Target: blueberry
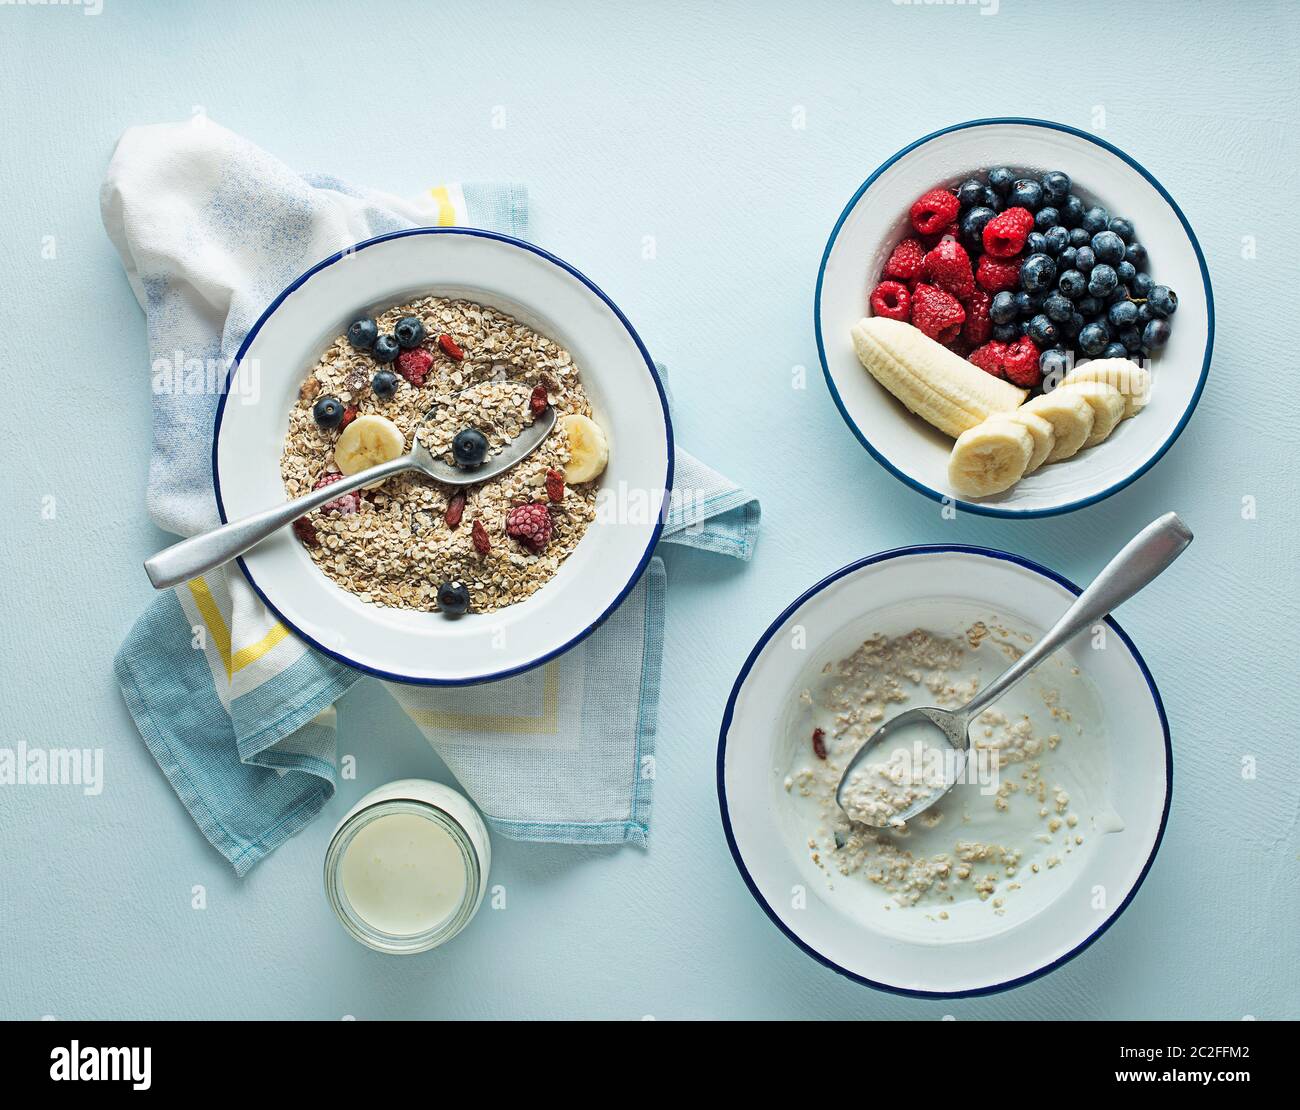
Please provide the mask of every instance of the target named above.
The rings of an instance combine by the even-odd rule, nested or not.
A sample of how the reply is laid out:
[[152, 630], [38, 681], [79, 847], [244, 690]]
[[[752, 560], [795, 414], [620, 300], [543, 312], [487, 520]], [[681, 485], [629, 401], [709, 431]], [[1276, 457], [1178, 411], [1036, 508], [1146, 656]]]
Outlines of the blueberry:
[[1084, 295], [1087, 285], [1087, 280], [1081, 272], [1076, 269], [1068, 269], [1061, 274], [1057, 284], [1061, 293], [1072, 300], [1077, 300]]
[[398, 377], [390, 371], [379, 371], [372, 378], [371, 384], [374, 394], [381, 399], [389, 399], [395, 394], [398, 384]]
[[1076, 304], [1076, 310], [1085, 316], [1090, 318], [1095, 316], [1101, 312], [1103, 306], [1097, 298], [1089, 296], [1079, 300]]
[[318, 426], [325, 429], [332, 429], [337, 427], [343, 418], [344, 406], [340, 400], [332, 396], [325, 396], [318, 399], [313, 406], [313, 417]]
[[1053, 292], [1045, 298], [1042, 307], [1047, 316], [1054, 322], [1059, 324], [1069, 320], [1075, 310], [1072, 301], [1060, 292]]
[[1032, 212], [1036, 212], [1043, 203], [1043, 190], [1039, 183], [1030, 179], [1018, 179], [1013, 183], [1008, 200], [1008, 204], [1013, 207], [1022, 207]]
[[995, 325], [1012, 323], [1018, 316], [1014, 294], [1008, 291], [1000, 291], [992, 299], [989, 310], [990, 321]]
[[1064, 225], [1070, 228], [1077, 228], [1081, 225], [1085, 209], [1082, 201], [1076, 196], [1072, 194], [1065, 198], [1064, 203], [1060, 205], [1060, 209]]
[[1047, 241], [1045, 235], [1038, 231], [1035, 231], [1028, 234], [1026, 238], [1025, 249], [1029, 254], [1042, 253], [1046, 253], [1047, 247]]
[[1058, 339], [1058, 331], [1054, 322], [1047, 315], [1039, 314], [1028, 320], [1027, 333], [1030, 339], [1040, 348], [1049, 347], [1055, 345]]
[[1107, 229], [1110, 214], [1103, 207], [1095, 206], [1085, 211], [1082, 217], [1081, 226], [1091, 235], [1095, 235]]
[[1067, 246], [1060, 251], [1057, 257], [1058, 272], [1064, 272], [1065, 270], [1074, 269], [1077, 253], [1077, 248], [1072, 246]]
[[989, 186], [1002, 196], [1006, 196], [1010, 190], [1015, 179], [1013, 171], [1006, 167], [998, 167], [991, 170], [988, 175]]
[[1125, 285], [1117, 284], [1115, 288], [1106, 300], [1107, 306], [1130, 299], [1130, 291]]
[[1142, 273], [1137, 273], [1130, 283], [1133, 296], [1138, 299], [1145, 299], [1153, 288], [1154, 284], [1153, 280], [1148, 274]]
[[1060, 217], [1059, 210], [1053, 207], [1042, 207], [1035, 216], [1035, 225], [1037, 229], [1044, 232], [1060, 224]]
[[1148, 256], [1146, 249], [1142, 244], [1135, 242], [1130, 242], [1127, 246], [1125, 252], [1125, 259], [1140, 270], [1146, 264]]
[[1138, 320], [1139, 324], [1144, 325], [1156, 317], [1150, 306], [1149, 302], [1139, 305], [1139, 313]]
[[1125, 299], [1114, 303], [1110, 305], [1107, 314], [1108, 321], [1117, 328], [1122, 329], [1136, 324], [1138, 313], [1138, 306], [1129, 300]]
[[466, 428], [457, 433], [452, 442], [452, 454], [457, 465], [467, 468], [477, 467], [483, 463], [488, 451], [488, 441], [481, 432], [473, 428]]
[[1077, 337], [1079, 333], [1086, 323], [1085, 317], [1076, 310], [1073, 312], [1068, 320], [1061, 323], [1059, 329], [1063, 337], [1071, 340]]
[[1147, 302], [1153, 315], [1161, 318], [1171, 316], [1176, 311], [1178, 303], [1177, 294], [1164, 285], [1154, 285], [1148, 296]]
[[1096, 261], [1094, 253], [1090, 246], [1084, 246], [1078, 248], [1076, 255], [1075, 268], [1085, 275], [1091, 272], [1094, 266]]
[[1116, 265], [1116, 270], [1120, 283], [1126, 285], [1130, 284], [1136, 276], [1136, 271], [1134, 266], [1129, 261], [1122, 261]]
[[1055, 279], [1056, 267], [1050, 256], [1042, 253], [1030, 254], [1022, 265], [1019, 277], [1021, 287], [1027, 292], [1034, 293], [1050, 289]]
[[1053, 205], [1059, 204], [1067, 198], [1071, 185], [1071, 181], [1068, 175], [1061, 171], [1050, 171], [1042, 176], [1040, 180], [1044, 197], [1046, 202]]
[[1063, 227], [1058, 225], [1050, 228], [1044, 233], [1047, 252], [1059, 257], [1061, 253], [1068, 249], [1069, 237], [1069, 231]]
[[1122, 217], [1112, 217], [1108, 222], [1108, 230], [1116, 234], [1126, 243], [1132, 242], [1135, 233], [1134, 224], [1129, 220]]
[[1082, 227], [1076, 227], [1070, 230], [1069, 239], [1070, 245], [1079, 248], [1090, 245], [1091, 237]]
[[1015, 301], [1018, 317], [1027, 318], [1037, 314], [1041, 307], [1041, 300], [1027, 292], [1022, 291], [1015, 294]]
[[426, 330], [423, 324], [417, 317], [409, 316], [400, 319], [394, 329], [394, 336], [402, 349], [411, 349], [419, 345], [425, 336]]
[[1167, 342], [1171, 333], [1171, 327], [1166, 319], [1153, 319], [1146, 324], [1142, 334], [1142, 346], [1146, 351], [1156, 350], [1164, 346]]
[[1041, 373], [1045, 379], [1049, 379], [1052, 385], [1058, 384], [1061, 378], [1069, 371], [1069, 358], [1065, 350], [1059, 347], [1054, 347], [1043, 351], [1040, 356], [1039, 365]]
[[369, 317], [362, 317], [352, 322], [347, 329], [347, 337], [349, 342], [355, 349], [368, 350], [373, 346], [378, 335], [377, 325], [374, 319]]
[[995, 190], [991, 188], [986, 188], [979, 204], [992, 210], [996, 213], [1001, 212], [1005, 206], [1005, 198]]
[[1098, 298], [1108, 297], [1114, 290], [1118, 283], [1117, 273], [1112, 266], [1099, 262], [1092, 270], [1089, 278], [1088, 291], [1091, 296]]
[[1078, 343], [1080, 348], [1084, 353], [1094, 357], [1100, 354], [1109, 343], [1109, 336], [1105, 327], [1097, 323], [1089, 323], [1081, 329], [1078, 336]]
[[380, 336], [375, 340], [372, 352], [374, 359], [381, 364], [388, 364], [395, 360], [400, 352], [400, 345], [395, 336], [388, 334]]
[[468, 611], [470, 604], [470, 594], [464, 585], [458, 582], [444, 582], [438, 586], [437, 595], [438, 608], [444, 613], [450, 616], [460, 616]]
[[1029, 320], [1022, 320], [1016, 325], [1017, 337], [1023, 337], [1028, 334], [1029, 326]]
[[995, 325], [992, 330], [992, 338], [1000, 342], [1007, 343], [1012, 342], [1019, 337], [1019, 327], [1014, 323], [1006, 323], [1008, 324]]
[[1124, 259], [1125, 253], [1125, 245], [1123, 241], [1116, 233], [1109, 231], [1103, 231], [1093, 236], [1091, 246], [1098, 262], [1114, 266]]
[[1117, 338], [1129, 354], [1138, 353], [1142, 347], [1142, 329], [1136, 326], [1124, 328]]
[[992, 208], [981, 205], [972, 208], [961, 217], [960, 224], [960, 232], [963, 240], [968, 247], [974, 250], [982, 250], [982, 235], [985, 225], [997, 215]]
[[957, 193], [960, 209], [964, 211], [978, 204], [983, 194], [985, 186], [982, 182], [975, 178], [971, 178], [964, 181], [957, 189]]
[[1102, 350], [1101, 358], [1126, 358], [1128, 352], [1124, 344], [1120, 342], [1111, 342]]

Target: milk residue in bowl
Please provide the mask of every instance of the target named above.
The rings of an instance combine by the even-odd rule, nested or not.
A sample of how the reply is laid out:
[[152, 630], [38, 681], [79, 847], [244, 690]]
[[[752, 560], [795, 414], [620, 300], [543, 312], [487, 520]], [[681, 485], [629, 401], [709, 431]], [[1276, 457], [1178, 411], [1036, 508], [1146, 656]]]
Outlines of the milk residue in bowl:
[[825, 885], [827, 898], [890, 929], [942, 928], [976, 934], [1011, 924], [1007, 909], [1031, 912], [1064, 890], [1093, 839], [1119, 825], [1106, 797], [1108, 766], [1099, 697], [1066, 652], [1059, 652], [972, 723], [970, 753], [956, 762], [958, 780], [947, 795], [905, 823], [896, 818], [916, 800], [940, 789], [955, 767], [907, 730], [883, 742], [846, 783], [846, 808], [873, 824], [850, 819], [835, 801], [836, 788], [848, 760], [881, 725], [906, 710], [927, 705], [957, 709], [1023, 652], [1037, 637], [1011, 628], [990, 613], [953, 622], [953, 609], [974, 609], [954, 602], [945, 621], [892, 634], [874, 630], [846, 654], [813, 668], [787, 721], [790, 759], [780, 785], [790, 805], [782, 824], [800, 840], [801, 856]]

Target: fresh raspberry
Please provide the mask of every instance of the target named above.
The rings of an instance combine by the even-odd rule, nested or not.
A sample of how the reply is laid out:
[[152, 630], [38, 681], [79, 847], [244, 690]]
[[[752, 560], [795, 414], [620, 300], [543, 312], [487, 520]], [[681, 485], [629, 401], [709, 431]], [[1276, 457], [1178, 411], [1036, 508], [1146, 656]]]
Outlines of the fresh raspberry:
[[489, 554], [492, 545], [487, 531], [481, 520], [474, 520], [471, 531], [471, 537], [474, 548], [481, 555]]
[[963, 335], [975, 348], [991, 339], [992, 325], [989, 314], [992, 297], [982, 289], [973, 289], [965, 301], [966, 319], [963, 329]]
[[542, 384], [537, 384], [530, 395], [529, 406], [531, 413], [535, 416], [539, 416], [544, 413], [549, 405], [548, 392], [546, 386]]
[[320, 546], [316, 529], [311, 520], [304, 516], [299, 518], [292, 523], [292, 530], [297, 537], [306, 547], [313, 548]]
[[982, 235], [982, 239], [985, 251], [997, 258], [1009, 258], [1019, 253], [1024, 247], [1028, 235], [1035, 227], [1035, 216], [1025, 208], [1013, 207], [1005, 210], [996, 216], [985, 225]]
[[964, 248], [956, 240], [946, 238], [924, 256], [923, 275], [932, 284], [960, 299], [967, 298], [974, 288], [974, 277], [969, 256]]
[[426, 349], [419, 347], [402, 351], [397, 357], [396, 366], [399, 373], [413, 386], [417, 387], [422, 386], [434, 363], [433, 355]]
[[[341, 515], [351, 515], [359, 511], [361, 496], [359, 492], [355, 491], [349, 493], [345, 493], [321, 506], [322, 511], [339, 513]], [[323, 474], [312, 488], [319, 489], [332, 484], [342, 479], [344, 475], [337, 472]]]
[[1005, 377], [1004, 362], [1007, 349], [1005, 344], [997, 341], [991, 341], [973, 351], [968, 357], [968, 361], [995, 377]]
[[506, 532], [535, 554], [539, 554], [544, 551], [552, 536], [553, 525], [548, 506], [542, 502], [533, 502], [517, 506], [509, 512], [506, 523]]
[[1018, 287], [1021, 262], [1019, 258], [1000, 260], [986, 254], [980, 257], [975, 276], [976, 283], [990, 294], [1006, 290], [1012, 290]]
[[973, 346], [964, 334], [959, 333], [952, 340], [948, 341], [945, 345], [949, 350], [965, 359], [973, 349]]
[[897, 281], [888, 280], [880, 283], [870, 295], [870, 305], [874, 315], [906, 322], [910, 320], [912, 298], [907, 286]]
[[908, 238], [899, 243], [892, 252], [883, 270], [883, 277], [904, 281], [914, 280], [920, 274], [925, 251], [921, 242], [913, 238]]
[[466, 504], [466, 495], [463, 491], [454, 494], [448, 503], [445, 513], [445, 522], [450, 529], [456, 529], [461, 522]]
[[441, 334], [438, 339], [439, 345], [447, 356], [456, 361], [462, 361], [465, 356], [464, 352], [451, 335], [447, 334]]
[[559, 502], [563, 499], [565, 492], [565, 481], [564, 474], [557, 469], [552, 468], [547, 470], [545, 478], [545, 488], [550, 502]]
[[1042, 374], [1039, 366], [1040, 350], [1028, 336], [1022, 336], [1014, 343], [1008, 345], [1003, 363], [1006, 378], [1014, 384], [1022, 388], [1031, 389], [1041, 384]]
[[943, 189], [936, 189], [928, 192], [921, 197], [911, 206], [910, 217], [913, 228], [922, 235], [941, 234], [958, 217], [959, 203], [955, 195]]
[[934, 286], [921, 283], [914, 289], [911, 323], [930, 338], [945, 343], [956, 337], [965, 319], [965, 311], [957, 300], [950, 294]]

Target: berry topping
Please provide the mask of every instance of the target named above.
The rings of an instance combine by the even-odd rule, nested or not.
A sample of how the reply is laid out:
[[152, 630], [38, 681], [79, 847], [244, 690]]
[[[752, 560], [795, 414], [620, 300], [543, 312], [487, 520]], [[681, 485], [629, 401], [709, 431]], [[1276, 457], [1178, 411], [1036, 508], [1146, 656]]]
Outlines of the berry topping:
[[1003, 365], [1006, 353], [1006, 344], [995, 340], [985, 344], [974, 351], [968, 356], [968, 361], [995, 377], [1004, 377]]
[[827, 750], [825, 744], [825, 729], [818, 727], [812, 731], [811, 743], [813, 751], [816, 757], [821, 760], [827, 759]]
[[418, 387], [422, 386], [434, 363], [434, 356], [426, 349], [417, 347], [413, 349], [402, 351], [396, 361], [397, 371], [413, 386]]
[[1162, 285], [1153, 286], [1148, 295], [1147, 302], [1151, 312], [1157, 317], [1164, 318], [1173, 315], [1177, 308], [1178, 300], [1176, 293], [1167, 287]]
[[985, 251], [996, 258], [1009, 258], [1018, 254], [1024, 247], [1027, 236], [1034, 228], [1034, 217], [1025, 207], [1012, 207], [994, 217], [984, 228], [982, 238]]
[[394, 329], [394, 336], [402, 349], [411, 349], [417, 347], [424, 338], [426, 333], [426, 328], [418, 317], [408, 316], [400, 319]]
[[372, 377], [371, 386], [375, 395], [382, 400], [387, 400], [395, 394], [398, 380], [396, 375], [389, 371], [379, 371]]
[[937, 287], [921, 283], [917, 285], [913, 293], [912, 324], [929, 337], [943, 343], [951, 341], [959, 332], [966, 314], [962, 306], [952, 295]]
[[540, 554], [550, 542], [553, 526], [548, 506], [540, 501], [517, 506], [509, 512], [506, 523], [506, 532], [535, 554]]
[[476, 552], [481, 555], [487, 555], [491, 549], [491, 541], [487, 531], [481, 520], [474, 520], [471, 531], [471, 539]]
[[547, 470], [545, 478], [545, 488], [550, 502], [561, 502], [565, 493], [565, 482], [564, 475], [560, 470], [552, 468]]
[[883, 270], [883, 276], [901, 281], [911, 281], [920, 275], [925, 251], [923, 245], [915, 238], [908, 238], [899, 243], [892, 252]]
[[1008, 205], [1024, 208], [1032, 212], [1037, 211], [1043, 203], [1043, 193], [1042, 186], [1036, 181], [1029, 179], [1018, 179], [1013, 184], [1008, 199]]
[[361, 350], [368, 350], [372, 348], [378, 336], [378, 329], [375, 320], [369, 317], [362, 317], [352, 322], [348, 327], [347, 336], [349, 343], [355, 348]]
[[932, 284], [960, 299], [967, 297], [974, 288], [974, 279], [969, 256], [958, 241], [945, 238], [924, 256], [923, 275]]
[[1021, 263], [1020, 259], [999, 260], [991, 255], [985, 254], [980, 257], [976, 271], [976, 282], [982, 288], [991, 293], [1014, 289], [1018, 286]]
[[549, 406], [549, 400], [547, 388], [544, 384], [538, 383], [531, 392], [529, 403], [530, 412], [535, 416], [540, 416]]
[[1065, 201], [1071, 188], [1071, 178], [1062, 171], [1052, 171], [1043, 175], [1040, 180], [1045, 204], [1058, 205]]
[[354, 406], [347, 406], [344, 410], [339, 425], [340, 432], [347, 427], [358, 416], [358, 409]]
[[373, 345], [372, 354], [375, 360], [381, 364], [388, 364], [398, 357], [401, 349], [397, 339], [392, 335], [387, 334], [378, 336]]
[[[345, 493], [321, 506], [321, 511], [337, 513], [341, 515], [351, 515], [360, 510], [361, 495], [357, 490], [349, 493]], [[338, 472], [325, 473], [318, 479], [313, 488], [318, 489], [331, 485], [341, 480], [345, 476]]]
[[989, 186], [1001, 196], [1007, 196], [1016, 178], [1014, 173], [1009, 167], [997, 167], [990, 170], [988, 176]]
[[982, 251], [982, 237], [984, 228], [997, 214], [993, 208], [981, 205], [973, 208], [964, 214], [960, 223], [960, 232], [962, 240], [970, 251], [978, 252]]
[[319, 547], [319, 540], [316, 529], [311, 520], [304, 516], [295, 520], [292, 525], [293, 532], [304, 545], [310, 548]]
[[898, 281], [887, 280], [880, 283], [870, 294], [870, 304], [873, 314], [891, 319], [909, 322], [911, 317], [911, 295], [905, 285]]
[[457, 465], [466, 468], [473, 468], [482, 464], [487, 455], [489, 446], [486, 437], [478, 429], [467, 428], [457, 433], [452, 443], [452, 454]]
[[1022, 265], [1019, 276], [1020, 285], [1023, 290], [1032, 294], [1042, 292], [1051, 288], [1056, 276], [1056, 267], [1051, 257], [1044, 253], [1037, 253], [1029, 256]]
[[453, 495], [449, 501], [445, 513], [445, 522], [450, 529], [456, 529], [461, 522], [466, 504], [466, 494], [462, 491]]
[[462, 361], [465, 356], [464, 352], [454, 339], [448, 334], [441, 334], [438, 340], [439, 346], [448, 357], [456, 361]]
[[1171, 326], [1166, 318], [1157, 318], [1146, 323], [1142, 333], [1142, 348], [1148, 351], [1156, 350], [1166, 345], [1171, 333]]
[[1021, 388], [1030, 389], [1037, 387], [1041, 382], [1042, 376], [1039, 364], [1040, 352], [1034, 342], [1027, 335], [1007, 346], [1002, 363], [1003, 370], [1007, 379]]
[[324, 429], [333, 429], [338, 427], [344, 414], [344, 407], [338, 399], [332, 396], [326, 396], [318, 399], [313, 407], [313, 417], [318, 426]]
[[470, 606], [470, 594], [464, 585], [458, 582], [445, 582], [439, 585], [437, 592], [437, 601], [439, 609], [444, 613], [450, 616], [460, 616], [467, 612]]
[[988, 341], [992, 333], [992, 323], [990, 315], [992, 299], [988, 293], [982, 290], [974, 289], [965, 302], [966, 318], [962, 333], [972, 346], [976, 347]]
[[960, 208], [958, 197], [944, 189], [936, 189], [928, 192], [921, 197], [911, 206], [910, 217], [913, 228], [922, 235], [942, 234], [948, 226], [957, 218]]

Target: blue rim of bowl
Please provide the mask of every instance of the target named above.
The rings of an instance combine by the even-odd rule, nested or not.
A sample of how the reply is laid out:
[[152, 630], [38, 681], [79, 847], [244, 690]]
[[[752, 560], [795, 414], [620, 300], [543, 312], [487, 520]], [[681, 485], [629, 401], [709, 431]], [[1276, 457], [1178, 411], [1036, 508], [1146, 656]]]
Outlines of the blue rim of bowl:
[[665, 425], [667, 461], [663, 499], [650, 540], [630, 579], [596, 620], [570, 640], [527, 663], [512, 668], [468, 678], [434, 679], [402, 675], [367, 666], [323, 645], [286, 618], [257, 583], [241, 555], [236, 562], [252, 589], [277, 619], [317, 651], [355, 670], [391, 681], [420, 686], [465, 686], [497, 680], [529, 671], [567, 652], [596, 630], [626, 598], [646, 570], [665, 525], [674, 477], [674, 436], [666, 393], [653, 361], [638, 333], [618, 306], [599, 287], [576, 268], [546, 250], [511, 236], [475, 228], [417, 227], [379, 235], [346, 248], [310, 267], [278, 294], [247, 333], [228, 372], [216, 412], [211, 457], [212, 475], [218, 510], [223, 523], [228, 522], [221, 491], [217, 458], [221, 428], [231, 381], [251, 344], [265, 323], [285, 299], [317, 273], [359, 251], [387, 241], [418, 235], [458, 235], [499, 241], [541, 257], [578, 280], [613, 312], [638, 348], [659, 396]]
[[[819, 357], [828, 387], [841, 416], [865, 449], [892, 475], [910, 487], [937, 502], [954, 504], [963, 511], [997, 518], [1030, 519], [1067, 513], [1099, 502], [1122, 490], [1142, 476], [1162, 458], [1183, 431], [1197, 406], [1208, 376], [1212, 355], [1215, 327], [1213, 294], [1207, 265], [1198, 240], [1182, 210], [1164, 187], [1145, 167], [1119, 148], [1089, 133], [1067, 125], [1040, 119], [1017, 117], [996, 117], [968, 121], [950, 126], [924, 136], [897, 152], [878, 167], [855, 192], [835, 223], [822, 256], [817, 278], [814, 305], [814, 324]], [[1098, 494], [1050, 508], [1019, 511], [963, 501], [930, 488], [905, 474], [876, 449], [849, 413], [832, 378], [826, 357], [821, 326], [821, 305], [823, 281], [828, 260], [844, 222], [866, 192], [882, 173], [915, 149], [946, 134], [981, 126], [1010, 124], [1034, 126], [1070, 134], [1099, 146], [1123, 161], [1143, 176], [1168, 204], [1182, 225], [1197, 258], [1205, 290], [1207, 310], [1207, 340], [1201, 373], [1192, 397], [1175, 429], [1153, 456], [1131, 474]]]
[[1165, 750], [1166, 794], [1159, 826], [1149, 855], [1128, 893], [1112, 914], [1086, 938], [1068, 952], [1036, 970], [1005, 982], [959, 991], [926, 991], [885, 984], [849, 971], [812, 947], [786, 925], [760, 892], [741, 855], [731, 823], [725, 783], [726, 742], [737, 700], [758, 656], [784, 623], [812, 598], [841, 579], [874, 564], [919, 555], [955, 553], [985, 557], [1018, 565], [1066, 588], [1076, 596], [1083, 592], [1075, 583], [1040, 564], [1012, 553], [973, 545], [917, 545], [888, 550], [860, 559], [835, 571], [805, 591], [768, 626], [746, 658], [727, 701], [720, 730], [716, 766], [717, 791], [724, 832], [733, 859], [753, 898], [785, 936], [822, 965], [853, 981], [885, 992], [912, 997], [934, 999], [963, 998], [995, 994], [1021, 986], [1052, 972], [1082, 953], [1108, 930], [1128, 907], [1146, 878], [1161, 845], [1169, 817], [1173, 787], [1173, 756], [1168, 720], [1157, 686], [1143, 657], [1120, 625], [1108, 615], [1104, 622], [1120, 637], [1144, 678], [1161, 723]]

